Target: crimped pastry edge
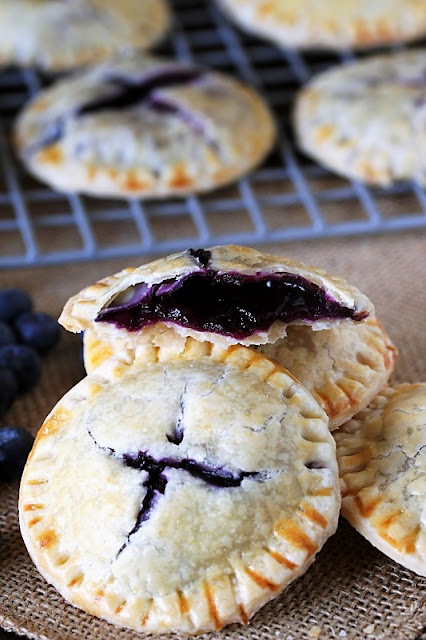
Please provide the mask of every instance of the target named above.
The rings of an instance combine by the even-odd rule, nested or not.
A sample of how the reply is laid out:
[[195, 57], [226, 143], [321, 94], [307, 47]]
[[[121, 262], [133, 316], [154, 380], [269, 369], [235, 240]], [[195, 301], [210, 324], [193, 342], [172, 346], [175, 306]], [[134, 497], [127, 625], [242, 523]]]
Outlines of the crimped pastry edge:
[[[64, 412], [72, 411], [74, 404], [84, 400], [91, 387], [96, 387], [107, 381], [118, 381], [130, 365], [117, 359], [110, 359], [92, 375], [84, 379], [65, 395], [47, 417], [39, 432], [22, 478], [19, 501], [19, 511], [22, 536], [33, 560], [43, 577], [74, 605], [115, 624], [153, 633], [173, 630], [194, 633], [218, 629], [232, 622], [247, 623], [260, 607], [276, 596], [291, 582], [306, 571], [325, 542], [337, 529], [340, 500], [337, 473], [337, 464], [330, 458], [328, 470], [334, 469], [334, 482], [325, 481], [327, 487], [320, 486], [311, 499], [312, 507], [306, 497], [301, 504], [301, 511], [306, 520], [308, 531], [316, 533], [314, 541], [295, 524], [294, 530], [290, 527], [288, 535], [284, 533], [284, 541], [290, 555], [281, 556], [278, 551], [266, 562], [262, 552], [259, 556], [260, 567], [272, 572], [272, 577], [290, 571], [290, 576], [277, 588], [271, 588], [271, 578], [261, 580], [253, 568], [244, 576], [243, 565], [237, 572], [244, 584], [239, 586], [240, 597], [245, 594], [236, 611], [219, 625], [215, 603], [215, 594], [207, 585], [207, 591], [214, 602], [210, 606], [210, 619], [207, 625], [196, 629], [187, 625], [172, 629], [164, 627], [161, 622], [158, 627], [145, 626], [147, 621], [131, 624], [128, 619], [118, 620], [98, 602], [88, 607], [86, 597], [80, 591], [81, 584], [77, 582], [70, 587], [59, 584], [51, 575], [50, 560], [43, 560], [42, 551], [35, 549], [35, 542], [29, 532], [26, 516], [25, 503], [38, 498], [27, 488], [32, 486], [27, 480], [32, 459], [39, 443], [42, 443], [66, 426], [66, 418], [62, 417]], [[302, 401], [310, 418], [319, 418], [326, 426], [327, 420], [325, 414], [310, 394], [285, 370], [251, 349], [238, 345], [226, 349], [210, 344], [197, 342], [188, 337], [184, 354], [175, 354], [178, 359], [183, 357], [189, 361], [207, 356], [223, 363], [229, 358], [234, 366], [244, 371], [248, 367], [259, 376], [259, 380], [265, 381], [277, 388], [281, 388], [290, 402], [292, 397], [298, 407]], [[317, 515], [316, 506], [324, 499], [332, 499], [334, 515], [326, 522]], [[139, 365], [161, 357], [161, 349], [155, 349], [149, 355], [145, 351]], [[327, 438], [328, 429], [321, 439], [316, 428], [313, 442], [327, 442], [333, 448], [334, 443]], [[307, 551], [302, 563], [298, 565], [293, 561], [303, 556]], [[50, 545], [40, 543], [45, 553]], [[170, 353], [166, 352], [165, 359], [169, 361]], [[250, 601], [243, 601], [247, 596]]]
[[[373, 458], [372, 442], [367, 438], [358, 436], [358, 425], [370, 420], [375, 429], [370, 436], [379, 439], [381, 430], [377, 431], [378, 421], [383, 429], [382, 412], [388, 402], [400, 393], [413, 392], [421, 389], [426, 396], [426, 381], [416, 383], [403, 383], [383, 389], [369, 406], [333, 434], [336, 440], [342, 498], [341, 512], [351, 525], [374, 546], [394, 561], [422, 576], [426, 576], [426, 557], [425, 532], [423, 532], [423, 558], [415, 550], [415, 543], [422, 524], [417, 531], [408, 532], [406, 538], [399, 541], [387, 534], [387, 529], [399, 518], [404, 516], [404, 509], [383, 501], [385, 494], [375, 485], [375, 475], [370, 463]], [[353, 460], [343, 472], [341, 458], [351, 458], [351, 450]], [[401, 542], [406, 545], [406, 549], [401, 551], [398, 547]], [[373, 521], [378, 518], [379, 514], [383, 516], [381, 520]], [[361, 497], [363, 490], [368, 494]]]

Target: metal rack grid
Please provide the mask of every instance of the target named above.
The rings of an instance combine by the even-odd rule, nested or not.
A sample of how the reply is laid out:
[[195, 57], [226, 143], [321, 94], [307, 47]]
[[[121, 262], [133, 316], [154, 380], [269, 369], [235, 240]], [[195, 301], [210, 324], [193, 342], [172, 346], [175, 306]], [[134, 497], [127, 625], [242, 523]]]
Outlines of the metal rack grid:
[[296, 240], [426, 227], [426, 192], [415, 183], [404, 183], [387, 189], [369, 188], [358, 182], [342, 179], [320, 167], [298, 153], [291, 137], [290, 114], [295, 92], [313, 75], [334, 64], [354, 58], [350, 51], [337, 54], [303, 54], [287, 49], [281, 49], [236, 30], [211, 0], [174, 0], [172, 4], [175, 20], [173, 32], [159, 53], [197, 62], [235, 75], [258, 89], [275, 111], [280, 128], [279, 142], [263, 166], [237, 184], [201, 197], [155, 201], [97, 199], [52, 191], [30, 177], [16, 159], [10, 144], [11, 127], [16, 113], [25, 102], [50, 81], [31, 70], [8, 70], [0, 73], [0, 267], [49, 264], [169, 252], [193, 246], [203, 246], [233, 242], [248, 244]]

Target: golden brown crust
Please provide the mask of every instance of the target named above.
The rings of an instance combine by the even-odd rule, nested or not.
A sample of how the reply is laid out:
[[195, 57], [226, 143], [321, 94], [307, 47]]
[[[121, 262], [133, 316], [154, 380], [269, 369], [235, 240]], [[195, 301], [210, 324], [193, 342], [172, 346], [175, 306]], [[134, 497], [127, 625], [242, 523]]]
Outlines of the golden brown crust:
[[[272, 344], [261, 345], [258, 350], [287, 369], [310, 391], [329, 417], [331, 431], [335, 430], [367, 406], [386, 385], [393, 372], [398, 352], [377, 318], [373, 317], [359, 324], [341, 325], [320, 331], [313, 331], [311, 327], [298, 325], [288, 326], [286, 337]], [[110, 358], [117, 357], [130, 363], [140, 351], [150, 345], [165, 347], [165, 342], [183, 350], [185, 342], [184, 336], [172, 332], [164, 325], [160, 324], [144, 331], [136, 348], [132, 348], [125, 339], [110, 336], [103, 332], [97, 333], [96, 327], [86, 329], [84, 336], [84, 362], [87, 373], [92, 372]]]
[[[132, 365], [111, 359], [64, 396], [42, 425], [23, 475], [20, 493], [20, 521], [24, 540], [38, 569], [71, 603], [119, 625], [149, 632], [177, 630], [189, 633], [218, 629], [231, 622], [247, 622], [259, 607], [279, 593], [291, 581], [304, 572], [338, 524], [339, 496], [334, 446], [325, 415], [316, 402], [290, 374], [254, 351], [238, 345], [226, 349], [186, 338], [183, 351], [160, 347], [144, 350]], [[130, 534], [148, 482], [135, 463], [126, 467], [123, 461], [133, 442], [133, 457], [147, 450], [153, 458], [176, 456], [179, 450], [190, 452], [192, 459], [243, 469], [246, 474], [262, 473], [261, 481], [248, 477], [232, 488], [209, 487], [205, 481], [177, 468], [166, 470], [168, 484], [140, 528]], [[175, 405], [185, 424], [184, 438], [176, 445], [163, 436], [169, 432]], [[245, 407], [237, 407], [243, 394]], [[280, 429], [285, 429], [286, 437], [279, 437]], [[319, 460], [322, 467], [310, 463]]]

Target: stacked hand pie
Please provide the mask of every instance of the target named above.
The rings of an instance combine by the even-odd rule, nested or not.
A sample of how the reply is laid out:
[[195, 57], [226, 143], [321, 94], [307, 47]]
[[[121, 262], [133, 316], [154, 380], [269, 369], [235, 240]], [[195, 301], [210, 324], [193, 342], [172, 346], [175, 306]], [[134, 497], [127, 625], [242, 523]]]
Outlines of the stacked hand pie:
[[342, 279], [305, 265], [243, 247], [226, 246], [186, 251], [103, 279], [69, 299], [59, 320], [69, 331], [84, 331], [87, 376], [56, 405], [41, 428], [23, 475], [20, 496], [21, 529], [29, 551], [40, 572], [69, 602], [116, 624], [149, 632], [179, 631], [189, 634], [218, 629], [231, 622], [247, 622], [256, 611], [306, 570], [337, 525], [341, 498], [334, 434], [337, 440], [345, 515], [360, 531], [392, 557], [420, 573], [425, 573], [424, 533], [421, 513], [425, 439], [421, 413], [426, 405], [424, 385], [385, 389], [395, 363], [396, 350], [377, 319], [369, 299]]

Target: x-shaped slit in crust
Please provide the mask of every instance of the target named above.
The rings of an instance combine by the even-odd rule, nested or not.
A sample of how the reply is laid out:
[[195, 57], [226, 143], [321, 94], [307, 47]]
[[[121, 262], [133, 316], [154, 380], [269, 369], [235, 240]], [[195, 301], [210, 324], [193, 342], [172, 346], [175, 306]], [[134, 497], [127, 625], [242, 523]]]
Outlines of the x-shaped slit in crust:
[[154, 111], [159, 114], [172, 115], [185, 122], [195, 134], [205, 137], [207, 144], [217, 150], [217, 142], [206, 135], [204, 123], [194, 110], [184, 108], [170, 97], [160, 94], [161, 89], [166, 89], [177, 86], [185, 86], [192, 85], [203, 79], [206, 74], [204, 70], [197, 67], [166, 67], [137, 79], [128, 78], [124, 76], [114, 75], [107, 76], [101, 81], [105, 83], [107, 92], [104, 96], [85, 103], [57, 117], [46, 125], [38, 139], [26, 148], [26, 154], [31, 155], [59, 142], [65, 135], [66, 125], [69, 120], [100, 113], [107, 111], [118, 111], [139, 106]]
[[[135, 455], [127, 454], [117, 454], [114, 449], [99, 445], [92, 433], [88, 431], [89, 435], [97, 447], [106, 454], [123, 461], [125, 465], [134, 469], [147, 472], [147, 479], [142, 483], [146, 490], [141, 506], [137, 515], [135, 524], [127, 535], [124, 543], [118, 552], [117, 558], [128, 545], [131, 538], [149, 518], [160, 496], [165, 494], [168, 479], [164, 473], [167, 469], [180, 469], [212, 486], [226, 488], [239, 487], [245, 478], [250, 478], [260, 481], [264, 480], [264, 474], [260, 472], [249, 472], [238, 469], [234, 470], [229, 468], [224, 465], [220, 467], [206, 464], [190, 458], [168, 457], [157, 459], [147, 452], [139, 452]], [[178, 448], [183, 440], [183, 430], [180, 442], [174, 443]]]

